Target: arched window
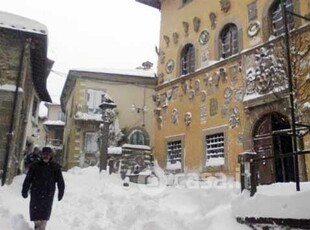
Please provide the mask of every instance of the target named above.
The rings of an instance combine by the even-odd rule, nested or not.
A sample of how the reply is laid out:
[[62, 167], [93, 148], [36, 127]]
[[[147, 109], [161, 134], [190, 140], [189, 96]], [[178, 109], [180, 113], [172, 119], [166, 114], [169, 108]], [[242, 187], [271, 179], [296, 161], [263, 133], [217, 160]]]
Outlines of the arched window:
[[229, 24], [225, 26], [220, 34], [221, 50], [221, 56], [222, 58], [226, 58], [234, 54], [238, 53], [238, 30], [235, 24]]
[[185, 45], [181, 53], [181, 75], [185, 75], [191, 73], [195, 71], [195, 49], [193, 45], [192, 44], [189, 44]]
[[[269, 16], [271, 21], [270, 26], [271, 24], [271, 31], [274, 36], [277, 36], [282, 34], [283, 32], [284, 34], [284, 29], [285, 29], [283, 21], [281, 5], [281, 1], [280, 0], [276, 0], [273, 6], [271, 7], [270, 12], [270, 16]], [[287, 22], [289, 30], [293, 29], [294, 25], [294, 22], [293, 15], [289, 14], [287, 14]], [[291, 12], [295, 11], [294, 10], [293, 5], [293, 1], [291, 0], [286, 0], [286, 9]]]
[[135, 130], [131, 132], [128, 139], [129, 139], [129, 144], [138, 145], [149, 145], [149, 141], [146, 135], [145, 134], [145, 133], [140, 130]]

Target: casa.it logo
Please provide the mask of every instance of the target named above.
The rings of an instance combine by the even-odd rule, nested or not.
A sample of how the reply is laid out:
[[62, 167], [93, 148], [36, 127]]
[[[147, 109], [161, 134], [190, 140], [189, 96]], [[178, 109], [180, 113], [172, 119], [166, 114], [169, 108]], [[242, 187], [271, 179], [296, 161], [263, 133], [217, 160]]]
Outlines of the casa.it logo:
[[206, 173], [202, 175], [199, 173], [189, 173], [169, 174], [161, 170], [155, 172], [150, 175], [146, 175], [140, 174], [138, 178], [138, 188], [144, 193], [151, 196], [155, 196], [160, 194], [169, 186], [180, 189], [225, 189], [229, 188], [232, 189], [236, 188], [240, 189], [240, 183], [236, 181], [231, 177], [226, 176], [224, 173], [217, 173], [213, 174], [209, 173]]

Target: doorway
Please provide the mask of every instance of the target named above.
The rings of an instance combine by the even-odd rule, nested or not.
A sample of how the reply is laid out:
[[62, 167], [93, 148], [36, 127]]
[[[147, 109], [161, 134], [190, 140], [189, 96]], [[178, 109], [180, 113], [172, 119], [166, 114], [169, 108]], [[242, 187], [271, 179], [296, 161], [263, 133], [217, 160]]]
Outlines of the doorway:
[[272, 159], [261, 160], [257, 162], [258, 176], [258, 184], [269, 184], [277, 182], [285, 182], [294, 181], [294, 170], [293, 157], [280, 158], [280, 156], [284, 154], [291, 153], [293, 149], [292, 146], [292, 137], [284, 133], [280, 133], [274, 134], [274, 131], [277, 131], [290, 129], [290, 123], [286, 117], [279, 113], [274, 112], [265, 115], [259, 119], [254, 127], [253, 139], [254, 151], [258, 154], [258, 158], [262, 158], [275, 157]]

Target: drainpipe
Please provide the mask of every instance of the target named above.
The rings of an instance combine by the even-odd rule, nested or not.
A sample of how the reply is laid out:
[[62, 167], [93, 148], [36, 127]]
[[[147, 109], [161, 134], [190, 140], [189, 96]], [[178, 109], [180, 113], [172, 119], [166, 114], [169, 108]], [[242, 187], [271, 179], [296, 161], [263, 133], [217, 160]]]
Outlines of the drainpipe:
[[14, 133], [13, 132], [15, 120], [15, 115], [17, 107], [18, 95], [19, 86], [22, 78], [22, 70], [25, 54], [26, 49], [28, 48], [31, 41], [32, 40], [28, 38], [27, 40], [26, 38], [25, 44], [22, 50], [21, 57], [20, 55], [19, 70], [18, 75], [16, 79], [16, 86], [14, 94], [13, 105], [11, 114], [11, 118], [9, 127], [9, 131], [7, 134], [7, 138], [4, 161], [3, 170], [2, 183], [1, 181], [2, 187], [5, 183], [7, 178], [9, 158], [11, 149], [11, 145]]

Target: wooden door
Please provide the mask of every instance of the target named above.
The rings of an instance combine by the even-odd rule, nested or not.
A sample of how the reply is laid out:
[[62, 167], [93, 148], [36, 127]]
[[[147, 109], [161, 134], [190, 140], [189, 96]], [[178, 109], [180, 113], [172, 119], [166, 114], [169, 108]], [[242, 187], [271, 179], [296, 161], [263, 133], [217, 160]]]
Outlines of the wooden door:
[[[253, 141], [254, 145], [254, 150], [257, 154], [257, 158], [265, 158], [274, 156], [274, 149], [272, 131], [272, 117], [270, 113], [259, 120], [254, 131]], [[258, 185], [265, 184], [270, 184], [276, 182], [276, 171], [274, 161], [272, 158], [267, 160], [262, 160], [257, 162], [256, 167], [258, 171], [257, 176]]]

